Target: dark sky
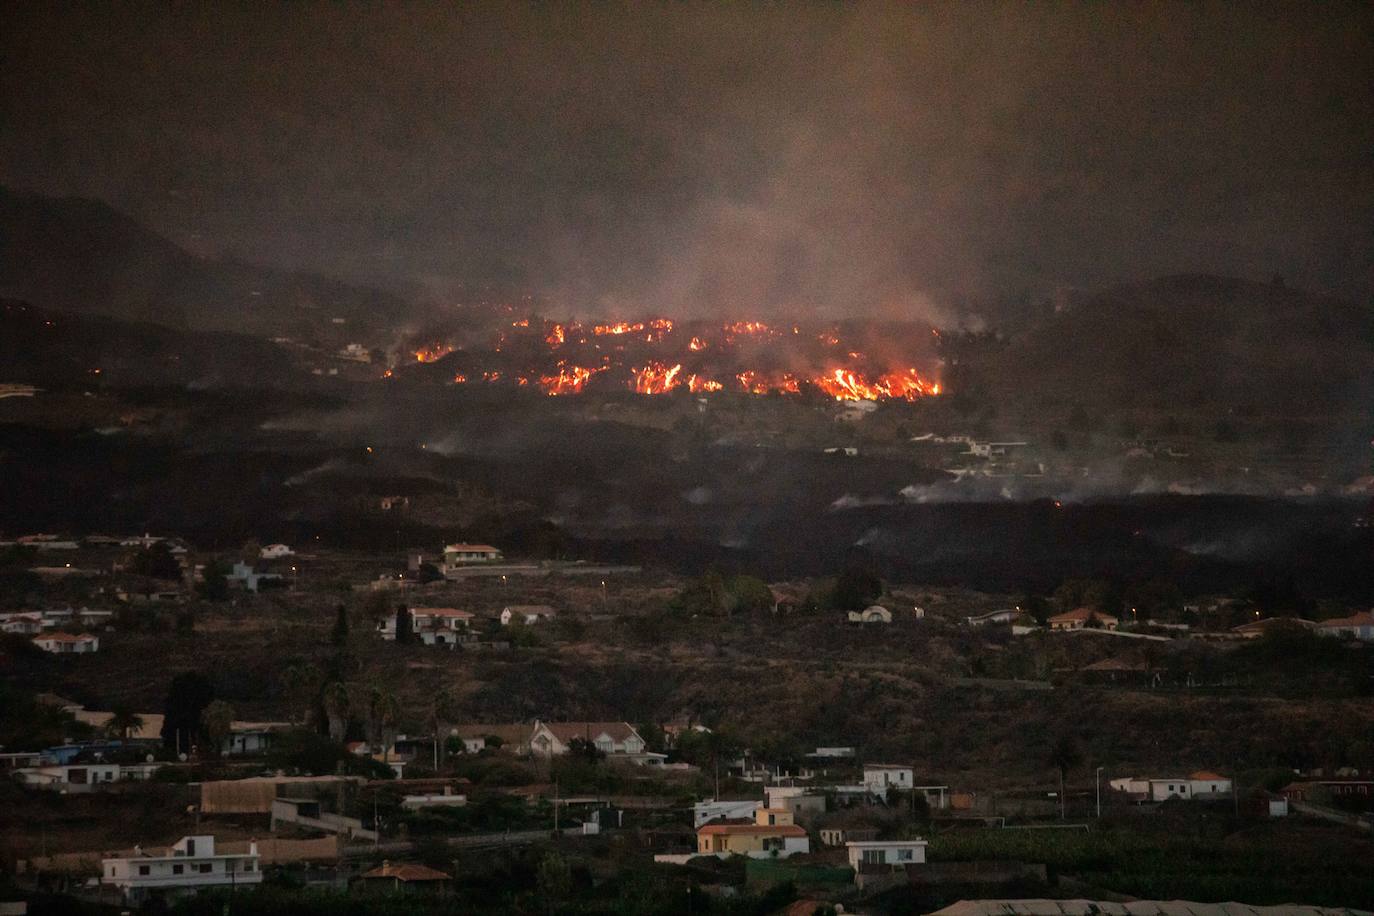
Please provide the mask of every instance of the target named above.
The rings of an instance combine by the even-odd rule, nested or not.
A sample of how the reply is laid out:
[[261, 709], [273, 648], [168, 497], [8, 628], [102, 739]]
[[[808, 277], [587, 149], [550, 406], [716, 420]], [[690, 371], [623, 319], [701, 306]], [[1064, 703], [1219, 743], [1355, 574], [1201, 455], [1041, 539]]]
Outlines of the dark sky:
[[1374, 4], [1190, 4], [674, 5], [300, 4], [16, 5], [5, 12], [0, 180], [20, 190], [102, 197], [192, 248], [376, 282], [414, 281], [444, 295], [464, 281], [516, 281], [559, 299], [569, 311], [808, 311], [897, 314], [948, 307], [962, 298], [1090, 285], [1185, 271], [1214, 271], [1366, 295], [1374, 282]]

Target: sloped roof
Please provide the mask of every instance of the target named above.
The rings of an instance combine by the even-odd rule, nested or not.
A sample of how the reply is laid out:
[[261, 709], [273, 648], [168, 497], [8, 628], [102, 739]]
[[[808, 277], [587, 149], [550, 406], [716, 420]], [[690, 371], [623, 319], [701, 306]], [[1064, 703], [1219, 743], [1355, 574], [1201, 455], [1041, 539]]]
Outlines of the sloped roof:
[[1070, 611], [1049, 617], [1050, 622], [1060, 621], [1059, 622], [1086, 621], [1093, 618], [1104, 621], [1115, 621], [1119, 619], [1113, 615], [1108, 614], [1085, 607], [1081, 607]]
[[1374, 612], [1358, 612], [1347, 617], [1324, 620], [1317, 622], [1316, 627], [1321, 628], [1369, 626], [1374, 625]]
[[415, 607], [409, 609], [412, 616], [426, 616], [446, 618], [470, 619], [476, 616], [471, 612], [449, 607]]
[[711, 823], [700, 827], [697, 832], [699, 836], [724, 835], [758, 835], [769, 836], [802, 837], [807, 836], [806, 829], [794, 824], [774, 825]]
[[507, 605], [502, 610], [508, 610], [513, 614], [537, 614], [543, 616], [550, 616], [556, 614], [556, 610], [552, 607], [547, 605]]
[[444, 546], [445, 552], [500, 552], [498, 548], [484, 544], [477, 544], [459, 543]]
[[452, 879], [450, 875], [417, 863], [396, 863], [384, 862], [383, 866], [364, 873], [360, 877], [364, 879], [393, 879], [405, 882], [447, 881]]
[[539, 722], [562, 743], [566, 744], [575, 739], [594, 740], [604, 733], [617, 743], [622, 743], [631, 738], [639, 737], [637, 732], [630, 724], [623, 722]]

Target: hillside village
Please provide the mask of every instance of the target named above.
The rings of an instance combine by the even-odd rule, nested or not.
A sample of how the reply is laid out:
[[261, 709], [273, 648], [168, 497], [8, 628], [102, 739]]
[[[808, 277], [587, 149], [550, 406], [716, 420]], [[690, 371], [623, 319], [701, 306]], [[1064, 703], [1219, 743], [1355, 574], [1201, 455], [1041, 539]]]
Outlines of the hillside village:
[[[768, 584], [744, 574], [685, 578], [640, 567], [525, 559], [479, 541], [377, 556], [254, 541], [231, 553], [202, 551], [178, 538], [37, 535], [5, 542], [3, 767], [6, 804], [22, 816], [0, 835], [5, 862], [22, 886], [96, 902], [135, 905], [286, 879], [320, 887], [401, 887], [463, 900], [470, 867], [590, 869], [590, 884], [556, 891], [571, 900], [618, 892], [604, 877], [630, 869], [711, 899], [789, 893], [855, 911], [894, 912], [1020, 889], [1140, 893], [1127, 863], [1084, 865], [1167, 827], [1182, 842], [1223, 828], [1245, 851], [1367, 847], [1374, 800], [1374, 756], [1367, 703], [1374, 623], [1369, 610], [1325, 604], [1289, 607], [1262, 595], [1181, 599], [1156, 589], [1122, 594], [1093, 581], [1065, 581], [1053, 594], [1006, 596], [884, 582], [859, 568], [832, 579]], [[1371, 888], [1343, 874], [1340, 892], [1314, 852], [1273, 873], [1273, 899], [1346, 900]], [[503, 893], [536, 901], [556, 890], [515, 877]], [[1197, 872], [1174, 873], [1169, 892], [1187, 897]], [[767, 633], [767, 661], [753, 650]]]

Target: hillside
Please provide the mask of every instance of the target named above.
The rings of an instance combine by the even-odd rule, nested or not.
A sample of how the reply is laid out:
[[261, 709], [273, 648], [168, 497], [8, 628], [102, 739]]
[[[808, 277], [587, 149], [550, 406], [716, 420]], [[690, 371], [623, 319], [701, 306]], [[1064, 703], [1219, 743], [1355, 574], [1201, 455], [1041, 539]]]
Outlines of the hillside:
[[408, 304], [393, 295], [309, 274], [292, 273], [237, 262], [199, 258], [99, 200], [22, 196], [0, 187], [0, 295], [26, 300], [40, 306], [192, 329], [234, 331], [270, 336], [285, 335], [330, 346], [340, 340], [366, 340], [406, 313]]
[[1374, 310], [1281, 286], [1190, 274], [1111, 288], [1043, 320], [999, 351], [982, 355], [964, 368], [967, 381], [986, 391], [993, 400], [1019, 404], [1029, 398], [1040, 404], [1055, 400], [1103, 410], [1150, 408], [1281, 415], [1299, 412], [1312, 416], [1366, 409], [1374, 395]]
[[164, 385], [193, 385], [199, 387], [286, 387], [306, 385], [310, 376], [294, 367], [287, 352], [277, 345], [242, 334], [182, 330], [148, 322], [124, 321], [100, 315], [85, 315], [37, 308], [24, 302], [0, 298], [0, 366], [5, 367], [0, 382], [30, 384], [51, 390], [131, 388]]

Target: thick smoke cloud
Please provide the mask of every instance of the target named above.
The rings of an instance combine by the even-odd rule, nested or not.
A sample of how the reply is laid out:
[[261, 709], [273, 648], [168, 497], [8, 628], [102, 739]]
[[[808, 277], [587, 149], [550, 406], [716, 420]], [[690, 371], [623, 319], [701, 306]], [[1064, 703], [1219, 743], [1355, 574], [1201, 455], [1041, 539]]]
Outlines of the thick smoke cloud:
[[939, 311], [994, 297], [1187, 271], [1224, 272], [1364, 295], [1374, 280], [1370, 219], [1374, 206], [1374, 46], [1369, 5], [965, 5], [313, 5], [26, 7], [9, 14], [0, 138], [0, 179], [25, 190], [104, 197], [196, 249], [375, 282], [418, 284], [447, 300], [471, 284], [529, 289], [573, 312], [774, 313], [943, 317]]

